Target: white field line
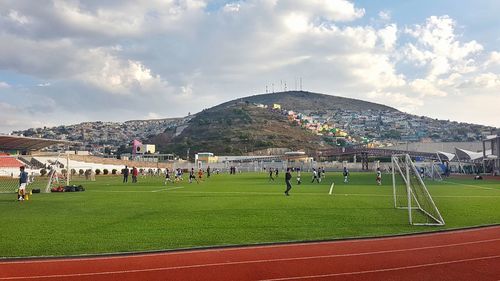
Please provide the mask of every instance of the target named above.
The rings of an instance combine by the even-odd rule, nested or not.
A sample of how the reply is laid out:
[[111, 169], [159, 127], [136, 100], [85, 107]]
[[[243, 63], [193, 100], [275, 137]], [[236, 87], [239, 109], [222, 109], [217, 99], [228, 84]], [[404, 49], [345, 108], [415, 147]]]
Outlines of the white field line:
[[500, 258], [500, 254], [495, 256], [488, 256], [475, 258], [455, 260], [450, 261], [430, 263], [408, 266], [388, 268], [360, 271], [349, 272], [337, 273], [318, 275], [302, 276], [290, 277], [279, 278], [269, 279], [262, 279], [257, 281], [276, 281], [295, 280], [317, 278], [325, 278], [337, 276], [356, 275], [364, 274], [385, 272], [419, 268], [435, 266], [466, 262], [475, 261], [486, 260]]
[[[230, 191], [226, 192], [222, 191], [218, 192], [219, 191], [179, 191], [175, 194], [187, 193], [185, 194], [224, 194], [247, 195], [272, 195], [281, 196], [284, 194], [281, 192], [246, 192]], [[182, 189], [186, 187], [178, 186], [180, 187], [167, 188], [155, 190], [88, 190], [85, 192], [110, 193], [141, 193], [162, 192], [179, 189]], [[496, 198], [500, 197], [500, 195], [436, 195], [432, 195], [432, 197], [439, 198]], [[373, 197], [393, 197], [393, 194], [383, 194], [361, 193], [336, 193], [335, 196], [344, 196]], [[299, 196], [303, 195], [310, 196], [325, 196], [325, 193], [319, 193], [296, 192], [295, 194]]]
[[185, 187], [180, 186], [179, 187], [167, 188], [165, 188], [157, 190], [89, 190], [89, 192], [108, 193], [144, 193], [159, 192], [173, 190], [183, 188]]
[[[458, 243], [434, 246], [418, 247], [414, 248], [391, 250], [366, 252], [347, 254], [338, 254], [300, 257], [271, 259], [262, 259], [245, 261], [225, 262], [176, 266], [138, 269], [97, 272], [79, 273], [66, 274], [44, 275], [32, 276], [4, 277], [0, 277], [0, 280], [13, 280], [45, 278], [61, 278], [66, 277], [89, 276], [117, 274], [131, 273], [148, 272], [184, 269], [195, 268], [202, 268], [218, 266], [238, 265], [245, 264], [253, 264], [275, 262], [308, 260], [330, 258], [347, 257], [358, 256], [384, 254], [395, 253], [424, 250], [452, 247], [500, 241], [500, 237], [496, 239], [492, 239], [469, 242]], [[421, 265], [417, 265], [415, 267], [451, 263], [462, 261], [468, 261], [482, 259], [498, 258], [500, 255], [495, 256], [475, 258], [465, 260], [451, 261]], [[338, 273], [341, 274], [354, 274], [349, 272], [347, 273]], [[407, 268], [413, 268], [411, 266]]]
[[[483, 198], [500, 197], [500, 195], [494, 195], [490, 196], [486, 195], [473, 195], [469, 196], [465, 195], [432, 195], [433, 198]], [[335, 195], [356, 196], [360, 196], [379, 197], [393, 197], [393, 195], [370, 194], [345, 194], [347, 193], [341, 194], [340, 193]]]
[[[230, 192], [219, 191], [221, 192], [213, 191], [214, 192], [206, 191], [178, 191], [177, 194], [183, 193], [192, 194], [230, 194], [253, 195], [276, 195], [281, 196], [284, 194], [280, 192], [236, 192], [238, 191], [233, 192], [229, 191]], [[349, 196], [372, 197], [393, 197], [393, 194], [381, 194], [359, 193], [360, 194], [354, 193], [337, 193], [334, 195], [343, 196]], [[483, 195], [474, 195], [470, 196], [462, 195], [437, 195], [431, 197], [446, 198], [483, 198], [496, 197], [500, 197], [500, 195], [489, 196]], [[326, 195], [323, 193], [305, 193], [299, 192], [295, 195], [321, 196]]]
[[500, 191], [500, 189], [493, 188], [487, 187], [476, 185], [472, 185], [464, 184], [448, 181], [443, 180], [442, 182], [444, 182], [448, 184], [457, 185], [465, 186], [469, 187], [480, 188], [478, 189], [495, 190]]
[[152, 192], [159, 192], [173, 190], [185, 188], [182, 186], [178, 186], [180, 187], [165, 188], [164, 189], [149, 191]]

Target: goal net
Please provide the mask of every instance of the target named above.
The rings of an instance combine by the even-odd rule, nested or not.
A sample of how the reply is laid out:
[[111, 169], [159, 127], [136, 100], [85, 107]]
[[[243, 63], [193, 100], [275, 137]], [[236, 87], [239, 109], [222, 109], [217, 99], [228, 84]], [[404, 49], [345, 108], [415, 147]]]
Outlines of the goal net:
[[19, 186], [20, 167], [24, 165], [25, 170], [28, 174], [28, 182], [26, 190], [28, 192], [38, 188], [41, 192], [44, 192], [49, 181], [47, 169], [40, 163], [34, 162], [30, 156], [8, 155], [2, 154], [0, 157], [0, 193], [17, 193]]
[[415, 163], [415, 165], [420, 174], [420, 175], [423, 180], [428, 180], [439, 181], [443, 180], [441, 175], [443, 172], [441, 168], [435, 162], [431, 161], [432, 162], [419, 162]]
[[421, 177], [419, 172], [408, 154], [402, 155], [392, 155], [392, 170], [393, 192], [395, 208], [408, 210], [409, 219], [409, 223], [413, 225], [444, 225], [445, 223], [426, 186]]

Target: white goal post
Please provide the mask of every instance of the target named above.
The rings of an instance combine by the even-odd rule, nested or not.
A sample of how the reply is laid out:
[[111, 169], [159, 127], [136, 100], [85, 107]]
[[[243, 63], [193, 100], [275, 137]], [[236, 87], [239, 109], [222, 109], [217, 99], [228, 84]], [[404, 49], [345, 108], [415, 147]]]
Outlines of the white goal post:
[[20, 166], [24, 166], [25, 170], [28, 174], [27, 192], [31, 191], [38, 188], [41, 192], [45, 192], [48, 180], [47, 174], [42, 175], [43, 168], [32, 160], [29, 156], [19, 155], [0, 155], [0, 193], [16, 193], [19, 187]]
[[0, 155], [0, 193], [16, 193], [19, 187], [20, 166], [24, 166], [25, 170], [28, 174], [28, 178], [27, 191], [31, 191], [34, 189], [38, 189], [42, 192], [49, 192], [52, 185], [57, 178], [57, 185], [69, 185], [69, 172], [68, 167], [69, 163], [68, 156], [60, 153], [45, 153], [25, 155], [10, 155], [4, 154]]
[[402, 155], [394, 155], [391, 157], [394, 204], [395, 208], [400, 209], [407, 209], [408, 213], [409, 223], [413, 225], [435, 225], [440, 226], [445, 225], [444, 219], [442, 217], [416, 167], [408, 154], [404, 154]]

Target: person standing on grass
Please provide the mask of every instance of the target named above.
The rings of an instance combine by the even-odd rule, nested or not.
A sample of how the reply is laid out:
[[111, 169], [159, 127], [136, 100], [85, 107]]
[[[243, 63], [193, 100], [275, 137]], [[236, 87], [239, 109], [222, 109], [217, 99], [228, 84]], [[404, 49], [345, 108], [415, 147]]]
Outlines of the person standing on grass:
[[200, 168], [198, 172], [198, 180], [201, 181], [202, 181], [203, 175], [203, 170]]
[[126, 167], [122, 170], [123, 176], [123, 183], [128, 183], [128, 181], [129, 171], [128, 166], [124, 166]]
[[344, 167], [343, 169], [344, 183], [348, 183], [349, 181], [349, 172], [347, 168], [348, 167]]
[[273, 169], [269, 168], [269, 181], [273, 181], [274, 183], [273, 173]]
[[197, 179], [196, 178], [194, 168], [191, 168], [189, 175], [189, 183], [192, 183], [193, 178], [197, 183], [199, 183]]
[[133, 183], [137, 183], [138, 169], [134, 166], [132, 169], [132, 181]]
[[318, 173], [314, 167], [313, 170], [313, 178], [311, 182], [311, 183], [315, 183], [314, 182], [316, 179], [317, 183], [320, 183], [320, 180], [318, 176]]
[[275, 177], [278, 178], [279, 170], [277, 167], [275, 170]]
[[300, 185], [301, 183], [301, 172], [300, 168], [297, 168], [297, 185]]
[[170, 177], [170, 172], [168, 168], [166, 168], [165, 173], [165, 180], [164, 185], [168, 184], [167, 183], [168, 180], [168, 182], [172, 182], [172, 181]]
[[290, 168], [287, 168], [285, 176], [286, 190], [285, 192], [284, 192], [286, 196], [289, 196], [289, 191], [291, 190], [292, 186], [290, 182], [290, 181], [292, 177], [290, 170]]
[[381, 178], [382, 174], [379, 167], [378, 169], [377, 167], [376, 178], [377, 185], [381, 185], [381, 180], [382, 180]]
[[25, 199], [26, 192], [26, 188], [28, 181], [28, 174], [29, 173], [25, 172], [25, 168], [26, 167], [22, 166], [20, 168], [19, 184], [18, 197], [18, 201], [24, 201]]
[[210, 166], [208, 166], [206, 171], [207, 173], [207, 180], [210, 176], [211, 171]]

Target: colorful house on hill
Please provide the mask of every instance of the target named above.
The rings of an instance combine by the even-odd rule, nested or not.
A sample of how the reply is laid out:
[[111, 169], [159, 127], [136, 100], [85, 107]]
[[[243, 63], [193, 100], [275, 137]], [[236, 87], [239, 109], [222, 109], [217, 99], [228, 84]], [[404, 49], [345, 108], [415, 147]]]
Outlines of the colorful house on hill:
[[281, 110], [281, 105], [279, 104], [273, 104], [273, 109], [280, 110]]

